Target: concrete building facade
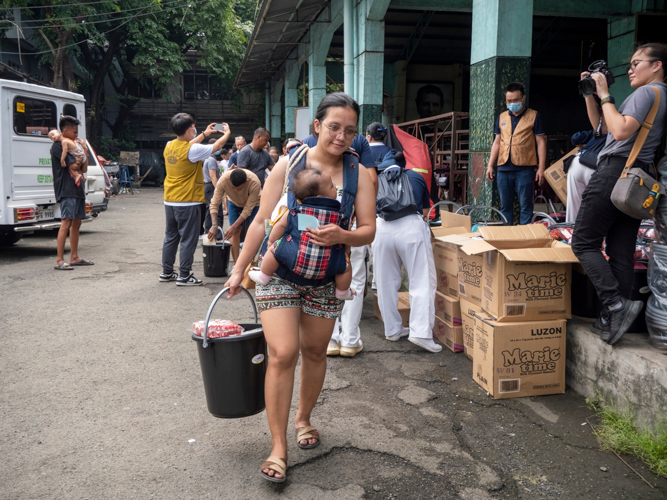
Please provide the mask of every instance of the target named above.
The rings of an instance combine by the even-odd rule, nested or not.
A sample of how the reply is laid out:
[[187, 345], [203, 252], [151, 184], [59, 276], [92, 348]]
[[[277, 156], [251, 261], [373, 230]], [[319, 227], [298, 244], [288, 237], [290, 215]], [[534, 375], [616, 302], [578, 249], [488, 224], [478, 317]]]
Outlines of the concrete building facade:
[[585, 1], [568, 0], [331, 0], [323, 3], [306, 0], [262, 0], [256, 26], [234, 85], [238, 88], [266, 83], [266, 123], [274, 140], [294, 136], [298, 92], [306, 89], [311, 119], [329, 84], [338, 84], [361, 105], [360, 133], [372, 122], [399, 123], [414, 119], [415, 88], [431, 85], [441, 90], [441, 112], [468, 111], [470, 133], [468, 183], [468, 203], [476, 205], [498, 205], [493, 184], [482, 181], [492, 144], [494, 118], [504, 110], [504, 86], [513, 81], [522, 81], [527, 88], [529, 105], [542, 113], [548, 126], [550, 160], [559, 158], [567, 136], [589, 127], [582, 100], [576, 88], [580, 73], [594, 60], [606, 59], [617, 81], [610, 89], [619, 104], [631, 91], [625, 69], [638, 41], [667, 41], [667, 35], [659, 28], [667, 10], [666, 1], [611, 0]]

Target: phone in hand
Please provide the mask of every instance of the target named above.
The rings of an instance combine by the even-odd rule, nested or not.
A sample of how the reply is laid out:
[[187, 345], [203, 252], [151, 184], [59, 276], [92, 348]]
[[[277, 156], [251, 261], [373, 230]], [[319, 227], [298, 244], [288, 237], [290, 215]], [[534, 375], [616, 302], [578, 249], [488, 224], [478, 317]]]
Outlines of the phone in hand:
[[214, 126], [214, 130], [219, 131], [220, 131], [224, 132], [225, 128], [225, 125], [223, 124], [217, 124]]

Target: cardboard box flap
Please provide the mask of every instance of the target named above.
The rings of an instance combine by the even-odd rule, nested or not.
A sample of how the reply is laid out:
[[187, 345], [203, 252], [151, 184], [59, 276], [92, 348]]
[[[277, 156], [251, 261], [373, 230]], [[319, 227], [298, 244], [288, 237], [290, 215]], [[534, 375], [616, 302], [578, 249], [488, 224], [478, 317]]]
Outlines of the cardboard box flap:
[[553, 240], [550, 235], [548, 229], [542, 224], [530, 224], [521, 226], [485, 226], [479, 227], [479, 232], [486, 242], [490, 243], [497, 249], [528, 248], [550, 247]]
[[437, 227], [431, 228], [431, 231], [435, 240], [444, 241], [441, 239], [452, 235], [456, 235], [466, 233], [467, 229], [461, 226], [457, 227]]
[[436, 240], [446, 243], [458, 245], [459, 246], [467, 244], [472, 241], [474, 237], [480, 237], [479, 233], [463, 233], [461, 234], [452, 234], [447, 236], [437, 237]]
[[508, 261], [523, 262], [568, 263], [576, 263], [578, 260], [570, 247], [566, 245], [566, 247], [536, 248], [506, 249], [498, 250]]
[[456, 227], [464, 227], [468, 233], [471, 231], [471, 219], [469, 216], [461, 214], [456, 214], [448, 211], [443, 207], [441, 206], [440, 214], [441, 222], [441, 227], [449, 227], [447, 228]]
[[461, 247], [461, 250], [468, 255], [477, 255], [485, 253], [491, 251], [496, 250], [496, 247], [483, 240], [472, 240], [471, 242], [466, 244]]

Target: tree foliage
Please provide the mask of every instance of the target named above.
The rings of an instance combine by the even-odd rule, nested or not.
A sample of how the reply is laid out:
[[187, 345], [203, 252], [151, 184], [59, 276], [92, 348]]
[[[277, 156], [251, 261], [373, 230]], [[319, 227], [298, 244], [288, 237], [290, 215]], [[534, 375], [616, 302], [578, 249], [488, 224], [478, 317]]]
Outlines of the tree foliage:
[[[21, 10], [24, 25], [33, 28], [30, 41], [43, 52], [41, 64], [49, 65], [54, 72], [52, 86], [73, 91], [86, 87], [90, 90], [88, 133], [93, 143], [99, 142], [103, 123], [102, 110], [106, 102], [116, 99], [122, 108], [114, 123], [107, 122], [115, 139], [122, 139], [131, 110], [140, 98], [142, 89], [151, 89], [157, 97], [169, 98], [168, 88], [179, 87], [179, 75], [190, 67], [186, 55], [195, 50], [199, 58], [198, 64], [220, 79], [229, 90], [253, 27], [252, 23], [257, 0], [118, 0], [91, 4], [89, 0], [76, 3], [72, 0], [2, 0], [2, 7], [25, 7], [30, 10]], [[73, 69], [76, 65], [86, 77], [83, 81], [75, 81]], [[115, 89], [115, 96], [104, 94], [107, 81]], [[11, 26], [3, 23], [0, 27], [0, 36]], [[12, 14], [12, 10], [2, 10], [5, 17]]]

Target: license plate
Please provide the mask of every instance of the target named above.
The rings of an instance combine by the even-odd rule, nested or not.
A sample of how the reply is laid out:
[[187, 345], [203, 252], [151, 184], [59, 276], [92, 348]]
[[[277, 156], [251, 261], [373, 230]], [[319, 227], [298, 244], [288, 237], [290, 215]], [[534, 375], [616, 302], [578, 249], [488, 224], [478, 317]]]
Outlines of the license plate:
[[40, 210], [39, 213], [39, 220], [53, 219], [54, 217], [54, 210]]

